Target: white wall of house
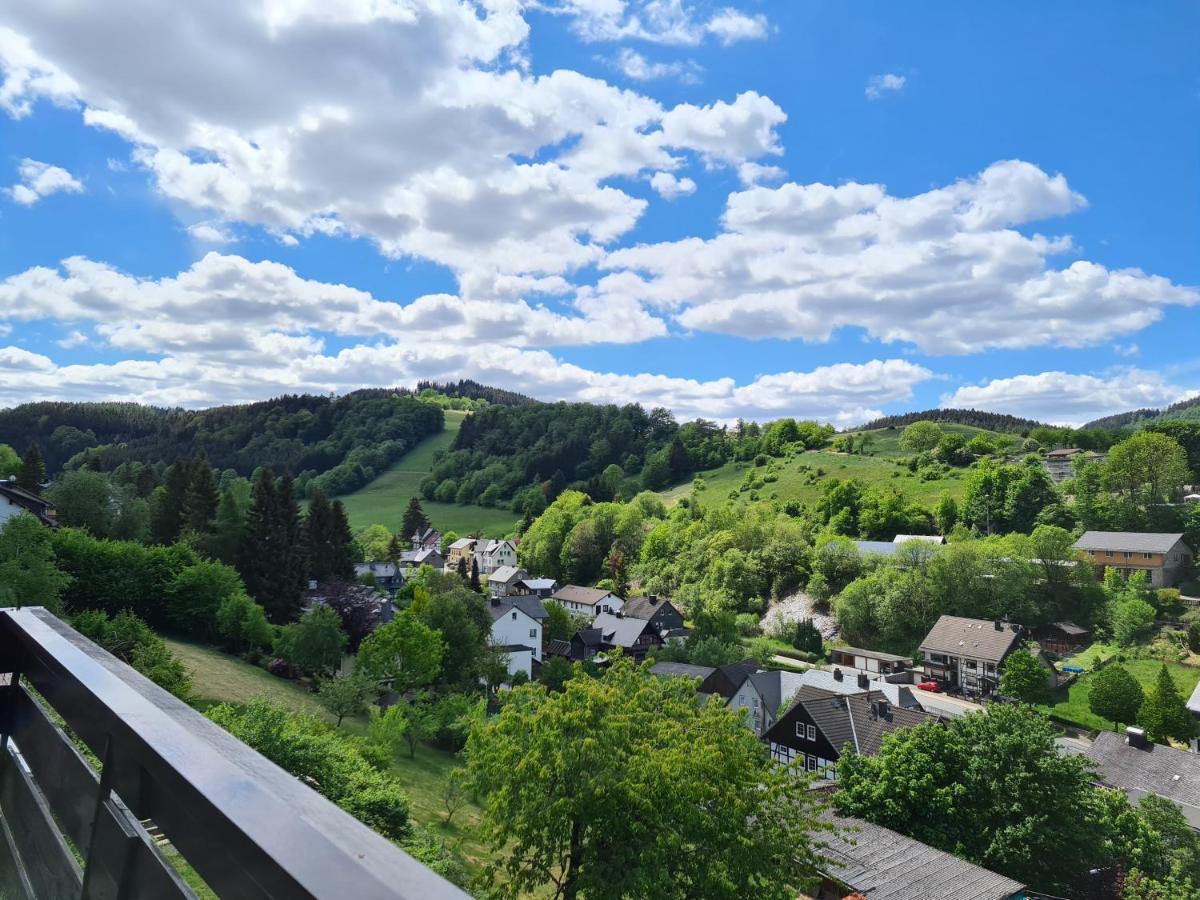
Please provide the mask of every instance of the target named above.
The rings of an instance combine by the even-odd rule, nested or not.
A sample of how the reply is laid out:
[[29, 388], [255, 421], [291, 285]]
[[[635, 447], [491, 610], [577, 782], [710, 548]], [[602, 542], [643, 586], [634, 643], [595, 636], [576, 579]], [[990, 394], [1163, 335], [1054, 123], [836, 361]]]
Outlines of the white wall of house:
[[510, 565], [517, 566], [517, 555], [515, 546], [509, 541], [504, 540], [490, 550], [487, 549], [490, 542], [479, 542], [475, 551], [475, 557], [481, 574], [490, 574], [502, 566]]
[[515, 675], [519, 672], [523, 672], [529, 680], [533, 680], [533, 654], [529, 651], [516, 651], [506, 653], [505, 657], [508, 665], [508, 673], [510, 677]]
[[602, 612], [616, 613], [622, 610], [624, 603], [624, 599], [611, 595], [595, 605], [579, 603], [571, 601], [564, 601], [548, 597], [544, 602], [558, 604], [574, 615], [580, 615], [593, 619]]
[[24, 508], [14, 503], [5, 497], [0, 496], [0, 527], [2, 527], [7, 520], [21, 513], [26, 511]]
[[540, 661], [542, 652], [542, 624], [514, 606], [493, 622], [491, 633], [491, 643], [498, 646], [509, 645], [525, 645], [533, 648], [533, 658]]
[[744, 722], [757, 736], [761, 736], [773, 723], [773, 719], [765, 708], [762, 699], [751, 680], [747, 677], [727, 704], [732, 709], [745, 712]]
[[836, 762], [796, 750], [788, 746], [774, 742], [770, 742], [770, 752], [772, 757], [776, 762], [784, 765], [795, 764], [798, 768], [813, 772], [819, 777], [829, 780], [836, 780]]

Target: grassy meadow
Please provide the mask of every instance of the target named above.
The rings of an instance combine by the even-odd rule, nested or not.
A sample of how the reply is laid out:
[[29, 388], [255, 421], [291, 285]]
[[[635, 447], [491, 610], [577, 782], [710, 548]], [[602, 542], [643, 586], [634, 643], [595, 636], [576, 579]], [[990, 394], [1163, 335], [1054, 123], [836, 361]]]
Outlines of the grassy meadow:
[[[1087, 707], [1092, 674], [1088, 673], [1080, 676], [1066, 691], [1058, 691], [1053, 704], [1042, 709], [1058, 719], [1070, 722], [1085, 728], [1096, 730], [1113, 729], [1113, 723], [1099, 718]], [[1153, 687], [1162, 663], [1155, 659], [1131, 659], [1119, 664], [1125, 667], [1141, 686], [1144, 692], [1149, 692]], [[1185, 698], [1191, 694], [1200, 679], [1200, 667], [1168, 662], [1168, 668], [1177, 686]]]
[[[437, 452], [450, 447], [467, 413], [457, 410], [445, 410], [445, 429], [440, 433], [425, 439], [404, 456], [391, 468], [355, 493], [340, 497], [348, 512], [352, 529], [357, 530], [372, 524], [381, 524], [394, 532], [398, 529], [410, 498], [420, 496], [419, 484], [430, 473]], [[444, 532], [452, 530], [460, 534], [478, 533], [486, 537], [501, 537], [513, 530], [518, 518], [509, 510], [422, 500], [423, 508], [435, 527]]]

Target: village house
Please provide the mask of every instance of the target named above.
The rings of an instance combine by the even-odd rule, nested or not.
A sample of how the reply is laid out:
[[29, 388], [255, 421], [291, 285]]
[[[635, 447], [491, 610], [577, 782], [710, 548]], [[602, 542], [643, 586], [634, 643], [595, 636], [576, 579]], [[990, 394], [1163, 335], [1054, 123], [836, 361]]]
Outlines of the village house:
[[573, 661], [586, 661], [591, 660], [605, 650], [602, 632], [597, 627], [581, 629], [572, 636], [569, 643], [570, 647], [569, 658]]
[[879, 692], [894, 706], [909, 709], [922, 709], [920, 699], [906, 683], [890, 683], [881, 676], [870, 676], [864, 671], [845, 671], [836, 667], [831, 670], [813, 668], [801, 673], [802, 686], [819, 688], [834, 693], [849, 695], [864, 692], [870, 690]]
[[431, 527], [423, 527], [414, 532], [410, 539], [411, 546], [413, 550], [431, 549], [440, 550], [442, 539], [442, 533]]
[[536, 675], [542, 661], [543, 623], [548, 614], [537, 597], [513, 597], [509, 598], [492, 598], [489, 604], [489, 611], [493, 619], [489, 640], [490, 645], [503, 651], [507, 658], [509, 675], [515, 675], [519, 670], [532, 679]]
[[549, 578], [530, 578], [526, 577], [517, 581], [512, 592], [517, 595], [532, 595], [544, 600], [548, 600], [557, 591], [559, 586], [556, 580]]
[[652, 675], [663, 678], [678, 677], [687, 678], [697, 682], [702, 682], [715, 671], [714, 667], [675, 662], [656, 662], [649, 670]]
[[746, 723], [760, 739], [774, 723], [782, 706], [791, 700], [803, 684], [803, 674], [776, 670], [768, 670], [749, 674], [744, 680], [727, 705], [732, 709], [744, 711]]
[[516, 589], [518, 583], [529, 575], [525, 570], [512, 566], [502, 566], [487, 576], [487, 584], [489, 592], [492, 597], [503, 597], [520, 594]]
[[548, 599], [563, 606], [570, 613], [591, 619], [602, 612], [613, 612], [622, 611], [624, 601], [609, 590], [571, 585], [566, 585], [557, 589]]
[[1026, 896], [1025, 885], [881, 826], [859, 819], [839, 816], [831, 811], [824, 815], [838, 830], [821, 832], [816, 835], [818, 866], [822, 879], [814, 893], [800, 893], [801, 900], [841, 900], [845, 898], [878, 898], [882, 900], [1023, 900]]
[[10, 518], [23, 513], [31, 514], [47, 527], [58, 527], [53, 504], [44, 498], [17, 485], [15, 479], [0, 480], [0, 528]]
[[1009, 654], [1020, 647], [1024, 630], [1020, 625], [998, 621], [989, 621], [942, 615], [918, 648], [924, 657], [923, 670], [926, 679], [936, 681], [945, 690], [974, 697], [988, 697], [996, 691], [1003, 663]]
[[458, 539], [450, 544], [447, 549], [445, 568], [447, 572], [458, 572], [460, 561], [469, 573], [478, 539], [467, 537]]
[[668, 600], [652, 595], [645, 597], [632, 597], [626, 599], [621, 611], [625, 615], [648, 620], [653, 624], [665, 641], [685, 637], [690, 632], [685, 628], [683, 614]]
[[356, 563], [354, 568], [356, 580], [367, 583], [392, 596], [404, 586], [405, 578], [401, 567], [397, 563], [383, 562]]
[[1053, 482], [1057, 484], [1072, 478], [1074, 473], [1074, 464], [1077, 459], [1089, 462], [1103, 463], [1107, 458], [1105, 454], [1100, 454], [1079, 448], [1064, 448], [1049, 451], [1043, 459], [1042, 464]]
[[1189, 752], [1150, 742], [1141, 728], [1127, 727], [1125, 735], [1102, 730], [1084, 754], [1096, 765], [1098, 779], [1104, 786], [1123, 789], [1133, 802], [1148, 793], [1176, 802], [1192, 829], [1200, 831], [1200, 754]]
[[625, 616], [621, 613], [602, 612], [594, 620], [592, 630], [600, 631], [600, 649], [606, 652], [619, 648], [629, 657], [640, 663], [652, 648], [663, 645], [663, 640], [658, 631], [648, 620]]
[[876, 674], [892, 674], [907, 670], [912, 667], [912, 658], [904, 656], [850, 647], [842, 647], [831, 650], [831, 662], [834, 666]]
[[511, 540], [482, 540], [476, 543], [474, 551], [474, 559], [481, 575], [489, 575], [501, 567], [517, 565], [517, 553], [516, 546]]
[[445, 559], [437, 549], [431, 548], [409, 550], [402, 552], [399, 561], [401, 568], [406, 569], [420, 568], [424, 564], [440, 570], [445, 568]]
[[726, 702], [731, 700], [747, 677], [751, 674], [762, 670], [756, 661], [748, 659], [740, 662], [732, 663], [717, 667], [698, 685], [697, 692], [701, 694], [721, 696]]
[[1073, 548], [1086, 554], [1099, 573], [1110, 567], [1116, 569], [1125, 578], [1137, 572], [1146, 572], [1151, 587], [1160, 588], [1173, 586], [1186, 575], [1193, 561], [1193, 552], [1184, 541], [1182, 533], [1154, 533], [1087, 531], [1074, 543]]
[[1072, 622], [1055, 622], [1045, 624], [1034, 629], [1034, 638], [1043, 651], [1063, 656], [1075, 653], [1089, 642], [1091, 632]]
[[879, 691], [873, 690], [852, 694], [843, 694], [805, 685], [797, 691], [796, 700], [762, 736], [768, 744], [773, 759], [782, 764], [794, 764], [825, 779], [836, 780], [836, 763], [847, 746], [862, 755], [876, 755], [886, 735], [898, 730], [931, 721], [938, 721], [939, 717], [921, 710], [896, 707]]

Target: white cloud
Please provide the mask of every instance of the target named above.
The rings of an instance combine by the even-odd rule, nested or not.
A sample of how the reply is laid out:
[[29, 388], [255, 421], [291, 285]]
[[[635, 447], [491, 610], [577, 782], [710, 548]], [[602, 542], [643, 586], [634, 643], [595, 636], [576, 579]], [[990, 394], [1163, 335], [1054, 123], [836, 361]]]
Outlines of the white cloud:
[[899, 93], [906, 85], [907, 80], [906, 76], [890, 73], [872, 76], [869, 80], [865, 89], [865, 96], [870, 100], [882, 99], [886, 94]]
[[203, 222], [189, 227], [188, 232], [194, 239], [202, 243], [211, 244], [224, 244], [233, 242], [237, 239], [220, 223]]
[[671, 78], [690, 84], [698, 83], [702, 68], [693, 61], [653, 62], [631, 48], [621, 48], [613, 61], [613, 66], [628, 78], [637, 81], [646, 81]]
[[748, 15], [731, 8], [725, 8], [712, 17], [705, 26], [705, 30], [716, 37], [722, 44], [727, 45], [745, 40], [756, 40], [765, 38], [768, 31], [768, 24], [765, 14]]
[[1200, 393], [1200, 388], [1194, 386], [1190, 388], [1168, 383], [1159, 373], [1132, 368], [1104, 375], [1074, 374], [1057, 371], [1021, 375], [993, 380], [978, 386], [965, 386], [941, 398], [941, 406], [948, 408], [970, 408], [1012, 414], [1050, 423], [1077, 426], [1097, 418], [1134, 409], [1161, 407]]
[[[647, 203], [612, 185], [612, 179], [673, 170], [687, 152], [701, 155], [708, 163], [736, 166], [780, 151], [774, 129], [785, 117], [770, 99], [747, 93], [730, 102], [667, 108], [652, 99], [566, 69], [539, 77], [528, 74], [524, 4], [511, 0], [409, 0], [402, 4], [356, 0], [194, 5], [186, 17], [133, 0], [20, 4], [7, 12], [0, 52], [4, 78], [0, 104], [13, 115], [24, 114], [39, 97], [78, 107], [86, 124], [114, 132], [135, 145], [132, 161], [149, 172], [161, 194], [222, 222], [256, 224], [279, 236], [342, 234], [370, 238], [389, 256], [413, 255], [449, 266], [458, 274], [560, 274], [597, 261], [610, 243], [634, 227]], [[703, 26], [691, 7], [675, 1], [575, 0], [558, 8], [582, 21], [614, 21], [670, 42]]]
[[20, 205], [33, 205], [46, 196], [59, 192], [78, 193], [84, 190], [83, 184], [63, 168], [28, 158], [22, 160], [18, 168], [19, 182], [5, 190]]
[[89, 339], [84, 333], [78, 330], [74, 330], [65, 337], [54, 342], [60, 347], [67, 349], [73, 348], [88, 343]]
[[881, 185], [850, 183], [838, 186], [787, 183], [774, 188], [757, 186], [730, 195], [723, 218], [725, 231], [708, 240], [695, 238], [614, 250], [601, 263], [610, 273], [584, 292], [602, 301], [635, 301], [669, 313], [685, 328], [753, 338], [827, 340], [840, 328], [857, 327], [879, 342], [907, 342], [930, 354], [966, 354], [990, 348], [1017, 348], [1048, 345], [1079, 347], [1126, 337], [1160, 319], [1166, 306], [1200, 304], [1200, 291], [1134, 269], [1114, 270], [1080, 259], [1063, 268], [1051, 268], [1050, 260], [1071, 250], [1070, 239], [1022, 233], [1015, 227], [1084, 207], [1086, 201], [1059, 175], [1051, 176], [1027, 162], [997, 162], [976, 177], [910, 197], [894, 197]]
[[572, 29], [583, 41], [598, 42], [635, 39], [659, 44], [696, 46], [709, 35], [725, 46], [739, 41], [765, 38], [768, 31], [767, 18], [761, 14], [748, 14], [731, 7], [721, 8], [707, 17], [698, 4], [680, 0], [555, 0], [551, 0], [542, 7], [548, 11], [572, 17]]
[[652, 188], [661, 196], [669, 201], [681, 196], [693, 193], [697, 186], [691, 178], [685, 177], [680, 179], [668, 172], [657, 172], [649, 180]]

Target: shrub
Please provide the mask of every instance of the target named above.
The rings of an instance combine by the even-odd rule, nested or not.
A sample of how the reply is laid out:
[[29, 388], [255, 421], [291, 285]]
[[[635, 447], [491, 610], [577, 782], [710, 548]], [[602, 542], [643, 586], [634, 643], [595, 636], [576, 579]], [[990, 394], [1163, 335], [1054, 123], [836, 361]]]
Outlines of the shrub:
[[735, 626], [739, 634], [744, 637], [756, 637], [762, 634], [758, 617], [750, 613], [737, 614], [735, 621]]

